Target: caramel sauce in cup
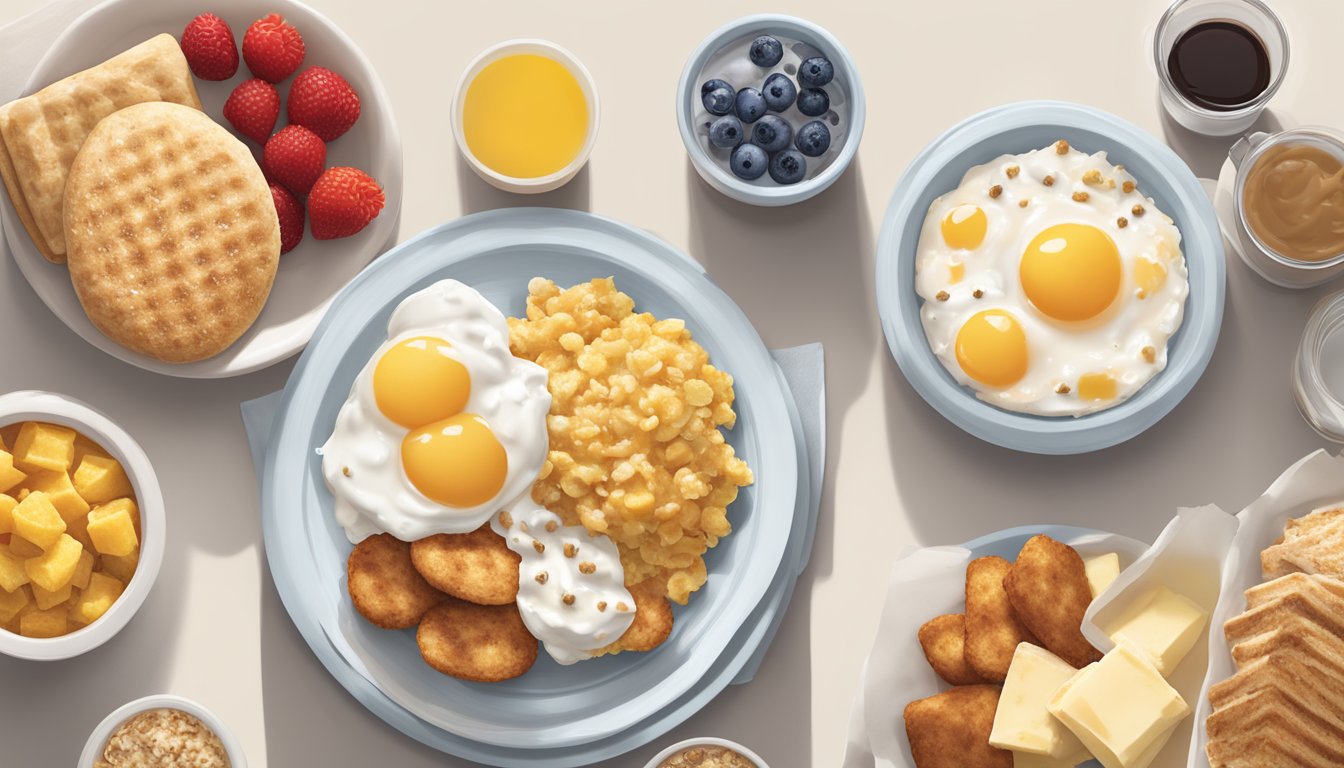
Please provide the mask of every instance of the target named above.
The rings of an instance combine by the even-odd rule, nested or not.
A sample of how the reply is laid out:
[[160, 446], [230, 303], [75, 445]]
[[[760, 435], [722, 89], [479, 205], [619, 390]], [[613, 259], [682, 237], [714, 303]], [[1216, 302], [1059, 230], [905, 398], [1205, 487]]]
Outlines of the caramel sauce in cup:
[[1339, 157], [1316, 143], [1301, 143], [1289, 141], [1268, 147], [1257, 159], [1247, 175], [1240, 200], [1247, 227], [1266, 248], [1284, 258], [1302, 262], [1321, 262], [1344, 254], [1344, 164]]

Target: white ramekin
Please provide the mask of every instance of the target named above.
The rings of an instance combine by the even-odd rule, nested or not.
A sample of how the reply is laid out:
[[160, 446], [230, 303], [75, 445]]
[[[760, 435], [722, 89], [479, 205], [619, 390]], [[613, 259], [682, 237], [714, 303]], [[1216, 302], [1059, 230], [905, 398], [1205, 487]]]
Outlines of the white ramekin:
[[[591, 74], [570, 51], [554, 43], [538, 39], [515, 39], [502, 42], [483, 51], [467, 67], [458, 83], [451, 110], [451, 119], [453, 134], [460, 153], [481, 178], [501, 190], [525, 194], [534, 194], [555, 190], [570, 181], [585, 165], [596, 142], [600, 119], [600, 110], [597, 89]], [[463, 126], [463, 110], [468, 89], [471, 83], [486, 66], [502, 58], [519, 54], [537, 54], [553, 60], [565, 66], [577, 80], [588, 104], [588, 122], [586, 139], [577, 156], [563, 169], [545, 176], [530, 178], [521, 178], [504, 175], [488, 167], [470, 151], [465, 138]]]
[[736, 751], [753, 762], [757, 768], [769, 768], [765, 761], [758, 755], [748, 748], [736, 742], [716, 737], [702, 737], [689, 739], [673, 744], [657, 754], [646, 764], [645, 768], [657, 768], [665, 760], [673, 756], [678, 752], [694, 746], [713, 746], [724, 747]]
[[142, 605], [155, 583], [163, 558], [166, 537], [164, 504], [160, 487], [148, 458], [133, 438], [102, 413], [77, 400], [56, 393], [37, 391], [17, 391], [0, 396], [0, 426], [29, 421], [41, 421], [73, 428], [101, 446], [121, 463], [134, 489], [141, 519], [140, 558], [134, 575], [122, 594], [103, 616], [84, 627], [69, 634], [52, 638], [28, 638], [0, 629], [0, 653], [13, 657], [41, 661], [61, 660], [85, 653], [107, 642], [127, 624]]
[[238, 741], [224, 726], [220, 719], [202, 705], [180, 696], [162, 694], [149, 696], [129, 702], [112, 712], [93, 730], [82, 751], [76, 768], [93, 768], [107, 741], [118, 727], [140, 713], [157, 709], [175, 709], [192, 715], [200, 720], [218, 736], [229, 758], [232, 768], [246, 768], [246, 757]]

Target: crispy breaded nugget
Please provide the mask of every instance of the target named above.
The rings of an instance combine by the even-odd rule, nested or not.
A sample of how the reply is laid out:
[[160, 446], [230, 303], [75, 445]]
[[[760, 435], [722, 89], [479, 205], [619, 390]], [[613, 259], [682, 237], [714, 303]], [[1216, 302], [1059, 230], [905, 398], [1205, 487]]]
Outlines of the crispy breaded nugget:
[[515, 605], [483, 606], [450, 597], [424, 615], [416, 634], [417, 643], [425, 661], [437, 671], [457, 678], [481, 682], [496, 682], [521, 676], [531, 668], [538, 655], [538, 641], [526, 628]]
[[987, 681], [1002, 682], [1005, 678], [1016, 648], [1020, 642], [1040, 643], [1017, 619], [1004, 589], [1004, 579], [1012, 565], [1001, 557], [983, 557], [972, 561], [967, 568], [966, 576], [965, 645], [964, 652], [967, 664], [979, 675]]
[[1016, 615], [1023, 625], [1039, 638], [1043, 646], [1076, 668], [1080, 668], [1100, 659], [1101, 655], [1081, 634], [1081, 624], [1085, 613], [1093, 598], [1082, 558], [1073, 548], [1044, 535], [1037, 535], [1027, 541], [1004, 580], [1004, 587]]
[[356, 610], [372, 624], [387, 629], [402, 629], [415, 626], [429, 609], [446, 599], [445, 595], [428, 584], [413, 567], [410, 558], [410, 545], [386, 533], [368, 537], [359, 543], [350, 554], [347, 565], [347, 588]]
[[1013, 768], [1012, 752], [989, 746], [989, 739], [1000, 695], [1000, 687], [993, 685], [971, 685], [955, 687], [933, 696], [910, 703], [904, 710], [905, 727], [916, 768]]
[[453, 535], [437, 534], [411, 543], [411, 559], [417, 571], [434, 587], [452, 596], [481, 605], [504, 605], [514, 602], [517, 595], [520, 557], [509, 549], [504, 539], [491, 529], [488, 522], [470, 533]]
[[631, 625], [619, 639], [596, 655], [626, 651], [642, 652], [651, 650], [662, 644], [669, 636], [673, 627], [672, 605], [665, 595], [665, 589], [661, 579], [651, 578], [636, 585], [627, 587], [635, 601], [635, 616]]
[[923, 625], [918, 632], [918, 638], [929, 664], [942, 679], [953, 685], [968, 685], [986, 682], [965, 660], [965, 616], [960, 614], [949, 614], [936, 617]]

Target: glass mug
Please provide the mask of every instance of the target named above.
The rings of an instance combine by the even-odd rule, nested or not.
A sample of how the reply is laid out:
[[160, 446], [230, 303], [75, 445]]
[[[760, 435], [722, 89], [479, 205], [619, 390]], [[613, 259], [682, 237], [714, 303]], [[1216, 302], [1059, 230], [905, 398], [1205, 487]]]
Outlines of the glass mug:
[[1271, 149], [1304, 146], [1320, 149], [1344, 164], [1344, 136], [1329, 128], [1317, 127], [1302, 127], [1273, 134], [1257, 133], [1242, 137], [1230, 148], [1229, 157], [1236, 171], [1234, 191], [1235, 218], [1243, 259], [1267, 281], [1286, 288], [1306, 288], [1320, 285], [1344, 273], [1344, 242], [1339, 251], [1322, 259], [1304, 260], [1285, 255], [1266, 243], [1248, 221], [1246, 187], [1259, 162]]
[[1292, 383], [1296, 403], [1302, 416], [1319, 435], [1334, 442], [1344, 443], [1344, 389], [1344, 291], [1322, 298], [1312, 310], [1305, 327], [1292, 372]]

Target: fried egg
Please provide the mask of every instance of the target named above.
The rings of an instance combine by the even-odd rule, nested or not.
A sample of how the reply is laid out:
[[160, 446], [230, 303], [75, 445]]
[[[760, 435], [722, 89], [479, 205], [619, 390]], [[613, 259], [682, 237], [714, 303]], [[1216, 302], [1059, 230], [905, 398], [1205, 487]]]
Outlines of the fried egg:
[[409, 542], [437, 533], [466, 533], [480, 527], [498, 511], [529, 493], [548, 452], [546, 418], [551, 403], [545, 368], [512, 356], [504, 314], [472, 288], [453, 280], [443, 280], [402, 300], [389, 319], [387, 338], [362, 369], [337, 417], [331, 435], [320, 450], [323, 476], [335, 499], [335, 516], [353, 543], [383, 531]]
[[916, 255], [916, 290], [922, 300], [921, 321], [931, 349], [953, 377], [985, 401], [1008, 410], [1048, 416], [1078, 416], [1114, 406], [1132, 396], [1166, 366], [1169, 341], [1181, 325], [1189, 287], [1180, 234], [1173, 221], [1140, 191], [1137, 180], [1103, 153], [1087, 154], [1060, 143], [1021, 155], [1005, 155], [968, 171], [957, 189], [934, 200], [923, 224]]

